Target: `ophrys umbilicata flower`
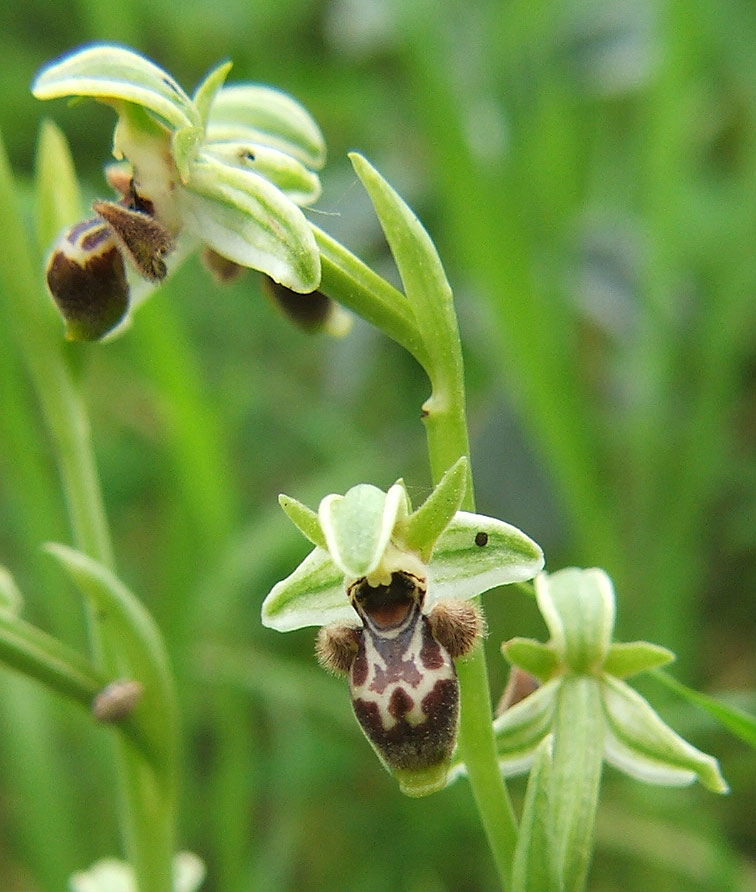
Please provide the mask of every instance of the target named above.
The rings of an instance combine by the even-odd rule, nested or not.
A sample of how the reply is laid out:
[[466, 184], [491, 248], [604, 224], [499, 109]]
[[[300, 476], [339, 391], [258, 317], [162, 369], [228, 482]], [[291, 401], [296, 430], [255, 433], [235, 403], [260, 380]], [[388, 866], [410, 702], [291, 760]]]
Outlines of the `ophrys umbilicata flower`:
[[160, 281], [174, 263], [201, 242], [229, 262], [260, 271], [295, 292], [312, 293], [320, 282], [320, 258], [312, 231], [299, 206], [314, 203], [321, 190], [316, 170], [324, 164], [325, 146], [319, 128], [303, 107], [288, 95], [267, 86], [249, 84], [223, 86], [232, 64], [226, 62], [211, 71], [190, 97], [167, 73], [134, 51], [111, 45], [95, 45], [76, 51], [45, 67], [31, 87], [36, 98], [90, 97], [113, 107], [118, 115], [113, 141], [113, 154], [120, 164], [111, 166], [107, 176], [120, 198], [94, 203], [95, 217], [69, 229], [55, 248], [48, 269], [48, 283], [66, 322], [67, 337], [92, 340], [107, 334], [124, 319], [141, 294], [133, 279]]
[[444, 786], [457, 732], [459, 696], [454, 660], [470, 653], [483, 629], [479, 610], [468, 600], [494, 587], [532, 578], [543, 566], [543, 555], [537, 544], [515, 527], [492, 518], [459, 510], [465, 487], [466, 462], [463, 458], [450, 469], [423, 505], [413, 512], [405, 487], [400, 481], [385, 492], [369, 484], [356, 485], [344, 495], [329, 495], [321, 501], [317, 514], [295, 500], [282, 496], [282, 507], [316, 547], [291, 575], [274, 586], [262, 605], [262, 623], [281, 632], [311, 625], [321, 626], [316, 650], [322, 663], [334, 672], [348, 675], [353, 708], [360, 725], [383, 763], [396, 776], [404, 793], [420, 797]]
[[[536, 597], [551, 636], [546, 645], [530, 639], [515, 639], [501, 646], [506, 659], [537, 678], [542, 686], [494, 720], [501, 768], [507, 774], [515, 774], [528, 769], [542, 740], [552, 732], [556, 734], [575, 722], [590, 726], [589, 738], [609, 764], [639, 780], [662, 785], [685, 785], [697, 779], [707, 788], [720, 793], [728, 790], [715, 759], [690, 745], [667, 726], [644, 698], [627, 685], [623, 679], [663, 665], [674, 659], [673, 652], [648, 642], [612, 643], [615, 614], [615, 600], [612, 582], [603, 570], [567, 568], [552, 574], [541, 574], [535, 579]], [[565, 725], [558, 723], [567, 700], [579, 700], [585, 706], [582, 716], [574, 711]]]

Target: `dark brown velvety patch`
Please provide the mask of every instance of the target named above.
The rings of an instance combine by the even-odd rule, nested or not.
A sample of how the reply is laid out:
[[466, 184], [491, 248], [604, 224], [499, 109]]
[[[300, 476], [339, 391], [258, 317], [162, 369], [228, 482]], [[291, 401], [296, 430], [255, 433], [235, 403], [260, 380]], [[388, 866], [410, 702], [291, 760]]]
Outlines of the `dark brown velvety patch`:
[[428, 719], [414, 727], [402, 716], [388, 731], [383, 727], [377, 704], [359, 698], [353, 699], [353, 710], [366, 735], [389, 767], [400, 769], [417, 770], [446, 761], [450, 757], [456, 738], [458, 715], [458, 687], [456, 679], [445, 679], [437, 682], [433, 689], [423, 700], [423, 707]]
[[55, 251], [47, 268], [47, 282], [55, 301], [68, 325], [67, 332], [70, 338], [86, 340], [97, 340], [113, 328], [124, 316], [128, 307], [128, 288], [122, 256], [114, 245], [111, 249], [95, 254], [84, 266], [74, 262], [61, 251]]

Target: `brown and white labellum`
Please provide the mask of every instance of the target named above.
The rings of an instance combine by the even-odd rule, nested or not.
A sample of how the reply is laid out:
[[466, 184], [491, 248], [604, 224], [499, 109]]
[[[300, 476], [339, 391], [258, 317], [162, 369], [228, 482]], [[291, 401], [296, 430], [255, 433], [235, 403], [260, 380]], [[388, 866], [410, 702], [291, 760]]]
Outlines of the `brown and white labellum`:
[[453, 659], [471, 650], [482, 628], [478, 611], [466, 601], [447, 609], [442, 601], [427, 615], [422, 611], [426, 584], [412, 573], [400, 571], [392, 574], [389, 584], [372, 586], [365, 579], [357, 580], [348, 590], [350, 601], [363, 623], [362, 628], [335, 626], [322, 628], [318, 641], [318, 657], [327, 668], [348, 674], [353, 710], [364, 732], [382, 761], [397, 778], [404, 792], [416, 796], [425, 795], [443, 787], [457, 735], [459, 712], [459, 687]]
[[77, 224], [64, 233], [52, 251], [47, 267], [46, 278], [49, 289], [66, 323], [66, 335], [69, 339], [96, 340], [116, 326], [123, 318], [128, 308], [129, 291], [123, 257], [111, 227], [99, 216]]

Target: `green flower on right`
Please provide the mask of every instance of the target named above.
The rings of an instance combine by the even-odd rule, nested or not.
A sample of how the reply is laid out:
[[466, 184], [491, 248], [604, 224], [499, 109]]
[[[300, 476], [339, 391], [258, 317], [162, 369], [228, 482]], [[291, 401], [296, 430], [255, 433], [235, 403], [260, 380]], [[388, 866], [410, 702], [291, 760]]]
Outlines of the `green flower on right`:
[[611, 643], [615, 617], [615, 597], [612, 582], [604, 570], [567, 568], [550, 575], [542, 572], [535, 580], [536, 599], [551, 636], [546, 644], [530, 639], [516, 638], [502, 645], [503, 656], [514, 666], [535, 677], [541, 685], [534, 692], [504, 711], [494, 722], [499, 761], [504, 775], [514, 775], [528, 770], [543, 739], [565, 727], [564, 709], [578, 687], [586, 711], [573, 716], [574, 721], [589, 721], [593, 746], [602, 746], [604, 760], [626, 774], [648, 783], [671, 786], [687, 785], [697, 780], [713, 792], [722, 793], [729, 791], [716, 759], [689, 744], [664, 722], [645, 699], [623, 681], [627, 678], [671, 662], [675, 656], [670, 650], [647, 642]]

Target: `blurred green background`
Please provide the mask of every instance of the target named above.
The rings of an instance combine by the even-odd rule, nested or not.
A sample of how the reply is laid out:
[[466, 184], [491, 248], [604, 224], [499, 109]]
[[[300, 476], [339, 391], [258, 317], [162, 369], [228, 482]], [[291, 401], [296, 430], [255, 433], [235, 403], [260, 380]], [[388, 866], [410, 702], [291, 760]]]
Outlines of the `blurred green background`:
[[[0, 10], [0, 126], [21, 184], [30, 184], [39, 121], [51, 115], [68, 135], [87, 196], [108, 196], [101, 169], [109, 157], [113, 115], [105, 106], [34, 102], [27, 87], [40, 65], [79, 44], [99, 39], [127, 43], [157, 61], [189, 89], [222, 57], [235, 61], [230, 79], [269, 82], [297, 96], [319, 120], [330, 148], [323, 195], [312, 218], [395, 281], [396, 277], [375, 219], [344, 154], [360, 149], [415, 207], [437, 243], [456, 295], [465, 352], [478, 509], [515, 523], [543, 544], [549, 567], [601, 565], [613, 576], [618, 593], [618, 639], [645, 637], [678, 652], [677, 678], [749, 710], [756, 711], [756, 301], [756, 8], [747, 0], [606, 0], [599, 2], [364, 0], [161, 0], [30, 1]], [[311, 503], [363, 480], [385, 487], [401, 475], [420, 500], [430, 484], [419, 408], [429, 389], [414, 361], [359, 320], [343, 341], [300, 333], [262, 297], [253, 274], [220, 291], [192, 258], [140, 312], [127, 335], [112, 344], [70, 346], [91, 408], [94, 437], [121, 575], [149, 606], [166, 637], [180, 684], [185, 762], [180, 842], [207, 860], [207, 892], [481, 892], [496, 888], [494, 871], [464, 783], [422, 802], [403, 799], [355, 728], [345, 685], [322, 674], [312, 655], [312, 629], [283, 636], [260, 627], [262, 597], [308, 550], [276, 505], [280, 490]], [[70, 873], [119, 850], [104, 730], [30, 683], [3, 671], [0, 675], [0, 891], [61, 892]], [[732, 795], [648, 787], [606, 770], [591, 890], [743, 890], [756, 888], [756, 764], [752, 752], [655, 685], [642, 690], [679, 731], [720, 758]], [[13, 570], [26, 595], [29, 619], [85, 648], [80, 603], [38, 550], [41, 541], [70, 538], [49, 443], [0, 300], [0, 560]], [[514, 634], [544, 635], [533, 603], [512, 591], [487, 596], [492, 696], [497, 699], [507, 677], [497, 644]]]

